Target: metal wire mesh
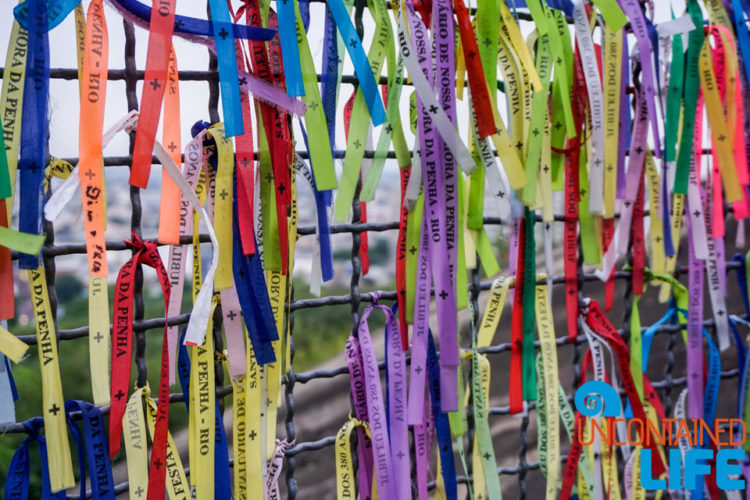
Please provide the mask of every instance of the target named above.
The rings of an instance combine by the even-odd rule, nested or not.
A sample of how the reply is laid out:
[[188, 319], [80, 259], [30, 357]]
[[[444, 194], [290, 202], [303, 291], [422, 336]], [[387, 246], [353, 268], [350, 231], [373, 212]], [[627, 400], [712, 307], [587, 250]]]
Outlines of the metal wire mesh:
[[[349, 304], [353, 330], [358, 325], [362, 304], [372, 301], [371, 295], [359, 291], [362, 268], [360, 258], [361, 233], [398, 231], [398, 222], [364, 223], [361, 219], [358, 186], [352, 207], [351, 223], [331, 225], [331, 234], [345, 233], [351, 235], [351, 278], [348, 294], [295, 300], [293, 288], [287, 302], [291, 355], [294, 361], [294, 311]], [[295, 476], [298, 456], [333, 446], [335, 434], [316, 440], [305, 440], [305, 436], [296, 434], [295, 422], [306, 417], [295, 412], [295, 386], [349, 375], [345, 365], [330, 369], [295, 372], [293, 361], [281, 380], [284, 385], [283, 411], [286, 440], [298, 442], [285, 453], [284, 465], [287, 499], [304, 498], [304, 484], [298, 485]], [[685, 364], [678, 357], [678, 336], [684, 326], [667, 324], [658, 328], [657, 333], [666, 337], [663, 378], [652, 383], [660, 393], [667, 415], [672, 411], [673, 390], [686, 386], [686, 376], [676, 376]], [[516, 478], [518, 498], [527, 498], [529, 483], [528, 474], [539, 469], [539, 463], [532, 456], [535, 436], [529, 432], [535, 405], [531, 403], [527, 414], [516, 421], [521, 445], [516, 452], [518, 458], [515, 465], [498, 467], [498, 474]], [[135, 280], [133, 329], [135, 337], [135, 358], [138, 385], [145, 385], [148, 373], [146, 363], [146, 334], [151, 330], [161, 331], [166, 321], [164, 317], [145, 318], [144, 313], [143, 276], [139, 267]], [[125, 39], [125, 68], [109, 70], [108, 80], [124, 80], [128, 110], [138, 110], [137, 82], [144, 79], [144, 71], [137, 68], [135, 58], [136, 36], [133, 24], [123, 20]], [[44, 221], [46, 239], [42, 252], [53, 316], [57, 317], [58, 303], [55, 285], [56, 275], [56, 257], [86, 253], [85, 244], [55, 244], [54, 224]], [[217, 108], [219, 96], [216, 57], [209, 50], [209, 65], [207, 71], [180, 71], [180, 81], [205, 81], [210, 89], [207, 110], [211, 122], [220, 121]], [[581, 378], [581, 363], [585, 338], [581, 333], [574, 343], [558, 328], [557, 344], [560, 350], [568, 346], [573, 377], [572, 383], [565, 388], [570, 399]], [[473, 314], [471, 321], [478, 327], [481, 294], [490, 289], [491, 281], [482, 279], [478, 268], [470, 272], [468, 290]], [[627, 269], [615, 272], [614, 278], [625, 285], [620, 305], [623, 316], [621, 333], [627, 340], [632, 302], [629, 281], [631, 274]], [[140, 189], [129, 185], [131, 208], [130, 228], [141, 237], [143, 212]], [[506, 370], [507, 360], [497, 360], [511, 351], [510, 342], [500, 342], [479, 351], [489, 355], [494, 369]], [[585, 272], [579, 255], [578, 281], [580, 293], [585, 296], [596, 291], [591, 282], [600, 282], [594, 275]], [[216, 365], [217, 398], [221, 401], [232, 394], [231, 385], [224, 385], [224, 371], [220, 363]], [[65, 341], [88, 336], [89, 330], [86, 325], [57, 331], [58, 340]], [[53, 79], [76, 80], [78, 73], [74, 68], [52, 68], [50, 74]], [[128, 166], [131, 162], [131, 156], [109, 156], [104, 158], [104, 166]], [[214, 337], [219, 353], [223, 348], [221, 330], [221, 314], [218, 310], [214, 322]], [[490, 406], [489, 413], [494, 419], [511, 419], [508, 406]], [[362, 35], [362, 17], [365, 1], [357, 0], [355, 4], [355, 24]], [[135, 252], [121, 241], [107, 241], [108, 252]], [[311, 237], [316, 233], [313, 226], [299, 226], [296, 233], [300, 237]], [[0, 426], [0, 433], [25, 432], [21, 424]], [[189, 313], [168, 319], [170, 325], [187, 324]], [[495, 444], [498, 458], [507, 458], [513, 454], [512, 450]], [[469, 453], [467, 473], [458, 477], [459, 484], [471, 481], [471, 457]], [[737, 378], [736, 368], [722, 370], [721, 379]], [[557, 275], [550, 279], [556, 294], [565, 277]], [[382, 291], [381, 300], [396, 300], [396, 290]], [[356, 77], [346, 74], [341, 80], [344, 85], [357, 85]], [[485, 225], [500, 225], [499, 217], [486, 216], [484, 220]], [[18, 338], [30, 345], [36, 345], [35, 335], [25, 335]], [[183, 393], [172, 393], [169, 402], [184, 402]], [[116, 494], [128, 491], [127, 481], [116, 485]], [[676, 273], [678, 279], [686, 273], [686, 268], [678, 266]], [[708, 331], [713, 331], [713, 319], [703, 322]], [[507, 393], [507, 387], [492, 387], [493, 392]], [[730, 260], [726, 265], [727, 273], [737, 265]], [[465, 440], [466, 447], [473, 438], [471, 428]], [[136, 136], [131, 131], [130, 148], [131, 154]], [[183, 237], [182, 244], [192, 244], [192, 237]], [[342, 158], [345, 151], [334, 151], [334, 157]], [[564, 215], [555, 215], [555, 222], [565, 221]], [[375, 152], [366, 150], [365, 157], [371, 158]], [[201, 235], [201, 242], [208, 242], [208, 235]], [[64, 158], [73, 164], [76, 158]], [[395, 158], [391, 150], [388, 158]], [[306, 152], [300, 151], [301, 156], [306, 157]], [[502, 483], [508, 487], [508, 479]]]

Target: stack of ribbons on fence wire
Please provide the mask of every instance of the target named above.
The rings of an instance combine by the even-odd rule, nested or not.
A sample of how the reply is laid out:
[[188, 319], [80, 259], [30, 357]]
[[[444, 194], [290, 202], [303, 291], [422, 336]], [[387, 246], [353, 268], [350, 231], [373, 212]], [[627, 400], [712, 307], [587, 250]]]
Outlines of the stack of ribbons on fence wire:
[[[572, 408], [557, 366], [557, 343], [582, 343], [586, 349], [580, 379], [622, 388], [627, 404], [616, 415], [650, 422], [644, 434], [656, 433], [666, 416], [716, 422], [722, 351], [737, 350], [736, 419], [749, 419], [747, 349], [740, 330], [747, 327], [749, 254], [726, 259], [727, 212], [737, 222], [735, 248], [745, 247], [745, 220], [749, 216], [750, 4], [747, 0], [688, 0], [682, 13], [670, 4], [671, 19], [658, 21], [656, 3], [633, 0], [479, 0], [473, 10], [461, 0], [367, 0], [368, 23], [363, 23], [364, 1], [330, 0], [314, 12], [307, 1], [208, 0], [210, 20], [178, 15], [178, 1], [100, 0], [27, 0], [14, 7], [0, 101], [0, 275], [0, 420], [14, 424], [17, 394], [10, 362], [21, 363], [28, 346], [5, 328], [16, 316], [14, 280], [21, 271], [28, 283], [40, 363], [42, 414], [16, 427], [28, 435], [12, 458], [5, 486], [6, 498], [29, 498], [30, 443], [39, 443], [43, 498], [62, 497], [79, 481], [85, 495], [87, 471], [93, 498], [115, 498], [110, 459], [125, 452], [131, 498], [248, 498], [277, 498], [285, 453], [295, 445], [276, 436], [282, 378], [291, 368], [290, 318], [298, 213], [308, 207], [315, 212], [315, 245], [309, 290], [316, 296], [334, 276], [331, 224], [367, 222], [367, 203], [381, 195], [378, 185], [392, 150], [401, 180], [395, 267], [396, 299], [391, 308], [374, 292], [344, 347], [354, 410], [334, 440], [338, 498], [428, 499], [431, 476], [440, 498], [457, 499], [459, 473], [473, 478], [465, 484], [473, 498], [501, 499], [502, 489], [489, 417], [491, 398], [507, 388], [490, 387], [491, 351], [505, 303], [510, 302], [508, 411], [525, 417], [535, 408], [540, 468], [546, 479], [545, 498], [644, 497], [641, 470], [659, 479], [679, 465], [655, 437], [636, 447], [576, 439], [617, 420]], [[91, 403], [64, 398], [53, 310], [44, 255], [45, 227], [60, 215], [80, 188], [87, 259]], [[154, 155], [163, 170], [157, 237], [133, 233], [125, 242], [131, 255], [111, 283], [107, 244], [107, 188], [103, 167], [104, 150], [118, 132], [133, 133], [130, 188], [148, 189]], [[49, 152], [50, 33], [70, 15], [75, 21], [80, 110], [77, 165], [55, 158]], [[120, 118], [108, 115], [109, 26], [119, 15], [149, 34], [139, 108]], [[190, 313], [185, 330], [165, 320], [156, 398], [141, 366], [132, 384], [135, 288], [144, 266], [154, 268], [167, 319]], [[223, 121], [182, 124], [176, 37], [207, 46], [216, 55]], [[660, 325], [684, 326], [686, 387], [675, 406], [663, 403], [646, 373], [653, 337]], [[189, 474], [169, 430], [170, 388], [179, 382], [188, 412]], [[627, 259], [625, 273], [633, 299], [625, 338], [605, 315], [614, 306], [616, 266]], [[565, 335], [556, 338], [551, 297], [556, 249], [562, 257]], [[642, 329], [638, 302], [650, 284], [667, 314], [653, 327]], [[370, 313], [385, 314], [385, 390], [368, 323]], [[225, 428], [215, 376], [225, 368], [231, 380], [232, 428]], [[731, 316], [726, 304], [726, 269], [735, 268], [745, 312]], [[603, 307], [581, 293], [581, 262], [604, 284]], [[509, 249], [503, 271], [486, 225], [487, 219], [498, 219]], [[468, 291], [479, 269], [493, 281], [481, 313]], [[720, 494], [715, 472], [692, 489], [691, 498]], [[314, 13], [324, 13], [322, 51], [307, 33]], [[345, 58], [351, 62], [357, 83], [349, 95], [341, 85]], [[362, 273], [369, 268], [367, 231], [357, 229]], [[297, 206], [298, 173], [314, 196], [310, 207]], [[191, 256], [191, 308], [182, 308], [188, 252]], [[470, 342], [461, 336], [459, 314], [468, 309], [472, 327]], [[704, 288], [708, 288], [713, 329], [704, 329]], [[665, 491], [678, 498], [686, 488], [671, 477]], [[561, 454], [560, 421], [571, 446], [566, 459]], [[679, 245], [687, 245], [687, 273], [678, 266]], [[208, 233], [210, 265], [200, 258]], [[77, 475], [72, 458], [70, 436], [77, 448]], [[750, 480], [750, 461], [743, 461], [743, 477]], [[344, 156], [338, 179], [333, 159]], [[157, 246], [168, 245], [165, 264]], [[335, 147], [343, 134], [346, 150]]]

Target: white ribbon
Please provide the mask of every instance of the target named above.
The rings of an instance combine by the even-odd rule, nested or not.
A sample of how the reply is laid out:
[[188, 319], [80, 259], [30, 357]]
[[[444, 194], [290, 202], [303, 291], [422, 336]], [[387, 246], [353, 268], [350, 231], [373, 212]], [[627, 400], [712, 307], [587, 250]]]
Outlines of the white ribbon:
[[[80, 178], [78, 172], [80, 165], [76, 164], [72, 172], [53, 193], [45, 205], [44, 211], [45, 217], [48, 221], [53, 222], [57, 219], [62, 211], [75, 194], [80, 186]], [[117, 133], [124, 130], [128, 132], [135, 129], [138, 121], [138, 111], [131, 111], [108, 129], [103, 135], [102, 140], [102, 149], [106, 147]]]
[[456, 158], [459, 165], [465, 173], [470, 174], [476, 169], [476, 165], [470, 153], [459, 137], [455, 127], [437, 100], [433, 90], [414, 56], [415, 50], [412, 43], [407, 40], [402, 13], [399, 10], [398, 21], [398, 34], [400, 50], [407, 70], [422, 104], [429, 114], [446, 145]]

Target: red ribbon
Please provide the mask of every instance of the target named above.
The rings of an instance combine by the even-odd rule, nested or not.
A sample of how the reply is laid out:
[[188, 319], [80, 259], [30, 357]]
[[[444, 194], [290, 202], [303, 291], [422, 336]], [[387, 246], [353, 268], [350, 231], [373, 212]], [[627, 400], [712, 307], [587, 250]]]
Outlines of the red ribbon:
[[[622, 379], [622, 384], [625, 390], [635, 417], [643, 422], [647, 422], [645, 412], [630, 371], [630, 352], [626, 344], [617, 331], [604, 314], [596, 301], [591, 300], [588, 307], [588, 312], [585, 313], [585, 320], [589, 327], [608, 342], [615, 352], [619, 366]], [[660, 476], [666, 470], [656, 445], [658, 439], [653, 435], [650, 440], [642, 439], [649, 442], [647, 446], [652, 452], [652, 470], [655, 477]], [[655, 397], [655, 392], [652, 387], [651, 393]], [[647, 428], [646, 432], [650, 432]]]
[[168, 63], [174, 26], [175, 8], [176, 0], [159, 0], [152, 10], [149, 39], [139, 120], [133, 154], [133, 159], [130, 177], [130, 184], [146, 189], [148, 183], [152, 162], [152, 157], [154, 142], [159, 120], [168, 72]]
[[[137, 250], [133, 257], [125, 263], [118, 274], [115, 292], [112, 353], [112, 376], [110, 418], [110, 453], [113, 457], [120, 449], [122, 429], [122, 421], [128, 396], [131, 371], [132, 347], [134, 278], [139, 267], [144, 264], [155, 269], [163, 292], [166, 318], [171, 289], [169, 278], [155, 243], [143, 241], [134, 231], [126, 243]], [[167, 337], [168, 326], [165, 321], [163, 340], [157, 413], [150, 464], [148, 492], [148, 500], [163, 500], [165, 493], [167, 444], [169, 408], [169, 357]]]
[[523, 218], [518, 221], [519, 227], [517, 240], [518, 244], [518, 255], [516, 263], [516, 279], [513, 297], [513, 306], [511, 320], [511, 358], [509, 380], [509, 410], [512, 415], [523, 411], [522, 353], [523, 343], [523, 298], [525, 250], [525, 222]]
[[486, 81], [482, 66], [477, 43], [468, 12], [462, 0], [454, 0], [454, 9], [456, 14], [468, 76], [469, 84], [480, 137], [484, 138], [495, 134], [497, 130], [492, 112], [492, 105], [487, 88], [488, 82], [494, 90], [496, 83]]
[[397, 298], [398, 304], [398, 313], [402, 345], [402, 349], [405, 351], [409, 348], [408, 327], [406, 317], [406, 241], [408, 210], [405, 206], [405, 196], [410, 175], [411, 167], [406, 168], [400, 168], [401, 188], [399, 230], [397, 244], [396, 273], [396, 284], [398, 292]]
[[[0, 320], [6, 320], [11, 319], [15, 316], [14, 311], [14, 283], [10, 249], [4, 246], [0, 245], [0, 296], [4, 297], [0, 302]], [[7, 208], [6, 200], [0, 198], [0, 226], [5, 227], [9, 227], [8, 223]]]
[[[259, 103], [266, 139], [269, 144], [274, 180], [276, 208], [282, 266], [282, 273], [286, 275], [288, 262], [288, 241], [287, 210], [291, 199], [290, 194], [290, 187], [289, 166], [291, 158], [290, 140], [287, 119], [287, 114], [263, 102]], [[281, 89], [285, 88], [284, 81], [282, 58], [279, 38], [277, 34], [269, 43], [271, 58], [270, 63], [264, 42], [248, 40], [254, 74]], [[258, 5], [256, 0], [245, 0], [245, 11], [247, 23], [253, 26], [262, 27], [261, 18]], [[275, 12], [271, 9], [268, 19], [268, 27], [277, 27], [278, 23]]]
[[578, 327], [577, 322], [578, 310], [578, 207], [580, 200], [579, 170], [580, 166], [580, 150], [581, 142], [580, 131], [582, 127], [586, 104], [586, 92], [585, 79], [579, 53], [576, 46], [572, 107], [575, 129], [580, 134], [575, 138], [568, 140], [566, 145], [567, 155], [565, 159], [565, 211], [564, 234], [564, 267], [566, 311], [568, 338], [572, 343], [578, 337]]
[[633, 208], [632, 231], [632, 287], [634, 295], [639, 296], [643, 294], [645, 264], [646, 260], [644, 226], [644, 178], [641, 176], [637, 196]]

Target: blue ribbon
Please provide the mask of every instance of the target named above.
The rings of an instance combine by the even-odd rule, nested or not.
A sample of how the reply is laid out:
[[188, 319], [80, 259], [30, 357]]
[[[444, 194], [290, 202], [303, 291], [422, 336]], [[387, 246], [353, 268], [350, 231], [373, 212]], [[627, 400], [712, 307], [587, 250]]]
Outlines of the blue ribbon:
[[223, 422], [223, 418], [219, 404], [220, 399], [216, 398], [215, 410], [216, 414], [215, 419], [215, 462], [214, 473], [215, 483], [214, 496], [216, 500], [232, 500], [231, 486], [230, 469], [226, 433]]
[[[659, 36], [656, 28], [648, 17], [644, 16], [650, 42], [652, 47], [653, 57], [653, 68], [655, 68], [656, 88], [655, 92], [656, 96], [661, 95], [661, 82], [659, 69]], [[665, 115], [664, 105], [662, 99], [657, 98], [656, 100], [658, 103], [661, 111], [662, 119]], [[643, 82], [647, 85], [651, 85], [651, 82]], [[660, 150], [659, 155], [663, 154]]]
[[[669, 308], [665, 315], [656, 322], [649, 326], [642, 334], [641, 338], [642, 360], [642, 370], [645, 374], [647, 370], [652, 343], [656, 333], [662, 325], [668, 322], [674, 324], [677, 320], [677, 310], [672, 299], [670, 301]], [[631, 405], [629, 399], [627, 399], [624, 411], [624, 415], [626, 419], [631, 419], [634, 417]]]
[[[65, 409], [68, 414], [73, 411], [81, 411], [85, 438], [86, 456], [92, 490], [92, 499], [115, 499], [114, 485], [107, 441], [107, 434], [105, 429], [103, 415], [98, 407], [88, 402], [75, 400], [70, 400], [65, 402]], [[79, 432], [78, 425], [68, 416], [68, 423], [74, 435]], [[85, 488], [85, 469], [81, 465], [82, 488]], [[79, 457], [82, 463], [82, 457]]]
[[[40, 235], [42, 231], [41, 211], [43, 200], [43, 181], [48, 153], [47, 136], [48, 131], [47, 104], [49, 85], [49, 48], [47, 27], [47, 6], [43, 0], [28, 0], [29, 8], [34, 15], [28, 30], [28, 54], [25, 81], [19, 167], [20, 175], [19, 231]], [[21, 269], [37, 269], [39, 260], [37, 256], [19, 253], [19, 265]]]
[[[737, 354], [738, 380], [742, 381], [744, 377], [745, 363], [746, 365], [747, 348], [737, 328], [736, 322], [732, 316], [728, 317], [733, 337], [737, 350]], [[741, 415], [742, 406], [740, 406], [741, 394], [737, 397], [737, 406], [736, 411], [738, 415]], [[741, 391], [741, 385], [737, 387]]]
[[242, 116], [242, 107], [240, 103], [239, 76], [238, 71], [234, 37], [232, 33], [232, 22], [226, 1], [218, 0], [209, 0], [217, 59], [225, 129], [225, 136], [230, 137], [242, 135], [244, 131]]
[[181, 388], [184, 396], [186, 408], [189, 414], [189, 379], [191, 367], [190, 363], [190, 359], [187, 347], [184, 343], [186, 332], [186, 327], [181, 331], [178, 355], [178, 376]]
[[457, 500], [456, 470], [453, 453], [449, 419], [447, 413], [441, 412], [440, 373], [440, 369], [435, 345], [432, 332], [428, 330], [428, 365], [429, 387], [434, 421], [435, 425], [446, 495], [448, 500]]
[[737, 354], [738, 379], [741, 380], [744, 374], [744, 370], [747, 353], [747, 347], [744, 342], [744, 341], [737, 328], [737, 323], [733, 316], [728, 317], [733, 339], [735, 343]]
[[[671, 224], [671, 216], [669, 206], [669, 196], [667, 182], [662, 182], [662, 198], [666, 202], [661, 204], [663, 232], [664, 250], [666, 257], [671, 257], [676, 254], [672, 237]], [[668, 174], [667, 169], [667, 162], [664, 162], [662, 173], [663, 178], [666, 179]]]
[[81, 498], [85, 498], [86, 472], [86, 452], [83, 439], [81, 435], [81, 432], [78, 426], [73, 420], [70, 415], [71, 410], [68, 409], [68, 402], [65, 403], [66, 420], [76, 446], [76, 450], [78, 455], [80, 476], [79, 478], [79, 482], [81, 486]]
[[[704, 414], [703, 419], [709, 428], [713, 427], [719, 385], [721, 373], [721, 364], [720, 355], [716, 346], [712, 340], [710, 334], [703, 328], [703, 335], [706, 339], [709, 347], [709, 370], [704, 393], [703, 410]], [[703, 499], [704, 481], [697, 481], [695, 490], [690, 490], [690, 496], [692, 500], [699, 500]], [[703, 434], [702, 440], [705, 444], [708, 439]], [[698, 448], [705, 448], [707, 445], [703, 445]]]
[[299, 48], [297, 42], [296, 27], [295, 0], [280, 0], [276, 5], [277, 9], [279, 32], [287, 94], [293, 97], [305, 95], [300, 63]]
[[[339, 88], [339, 57], [335, 19], [326, 3], [326, 16], [324, 36], [324, 44], [321, 81], [321, 98], [328, 128], [331, 150], [335, 157], [336, 110]], [[322, 192], [323, 199], [329, 208], [332, 204], [332, 190], [327, 190]]]
[[10, 361], [7, 356], [3, 356], [6, 369], [6, 371], [11, 392], [13, 401], [19, 401], [20, 397], [12, 374]]
[[739, 0], [732, 0], [732, 14], [738, 40], [746, 77], [746, 82], [750, 83], [750, 37], [748, 34], [748, 29], [746, 19], [746, 13], [743, 11]]
[[[77, 5], [80, 4], [81, 0], [48, 0], [47, 5], [48, 18], [47, 21], [47, 30], [51, 30], [58, 26]], [[28, 13], [28, 9], [30, 2], [27, 1], [18, 5], [14, 9], [14, 17], [24, 28], [28, 29], [27, 21]]]
[[385, 111], [375, 78], [360, 39], [345, 7], [342, 0], [329, 0], [327, 3], [352, 61], [359, 84], [369, 110], [372, 122], [375, 127], [382, 124], [385, 118]]
[[336, 25], [329, 6], [327, 3], [325, 9], [326, 13], [323, 44], [321, 83], [321, 98], [326, 119], [332, 152], [335, 150], [336, 108], [338, 89], [338, 73], [339, 61]]
[[740, 379], [738, 409], [738, 418], [745, 419], [744, 410], [745, 403], [748, 386], [748, 374], [750, 374], [750, 357], [746, 357], [745, 363], [742, 376]]
[[[214, 497], [217, 499], [231, 499], [231, 482], [229, 470], [229, 461], [226, 434], [218, 398], [217, 397], [215, 408], [215, 470], [214, 468], [215, 482]], [[187, 347], [184, 343], [186, 328], [181, 332], [180, 347], [178, 355], [178, 376], [181, 388], [184, 395], [184, 401], [188, 414], [190, 410], [189, 403], [189, 395], [190, 359]]]
[[4, 489], [4, 500], [27, 500], [29, 493], [29, 484], [30, 462], [28, 445], [33, 442], [39, 442], [42, 469], [42, 499], [66, 499], [65, 489], [53, 494], [50, 485], [45, 437], [38, 432], [44, 425], [43, 417], [36, 417], [23, 423], [28, 436], [17, 449], [11, 461]]
[[[547, 5], [552, 8], [562, 11], [566, 16], [572, 18], [573, 14], [573, 3], [569, 0], [547, 0]], [[517, 8], [522, 7], [526, 7], [526, 3], [525, 0], [510, 0]]]
[[739, 289], [745, 309], [746, 314], [750, 317], [750, 303], [748, 300], [748, 295], [747, 278], [745, 264], [745, 257], [739, 253], [735, 253], [730, 260], [738, 265], [735, 268], [737, 280], [738, 280]]
[[299, 0], [298, 5], [303, 23], [304, 28], [306, 33], [307, 33], [309, 29], [310, 19], [310, 0]]
[[[174, 32], [188, 35], [211, 36], [214, 34], [211, 21], [178, 15], [176, 14]], [[263, 41], [270, 40], [275, 34], [277, 30], [266, 28], [260, 28], [238, 24], [231, 24], [231, 26], [234, 38]], [[112, 0], [112, 1], [138, 18], [143, 21], [150, 22], [151, 12], [151, 7], [141, 3], [136, 0]]]
[[[327, 207], [330, 206], [330, 190], [324, 191], [319, 191], [316, 184], [314, 170], [312, 167], [312, 160], [310, 160], [311, 168], [313, 189], [315, 198], [318, 229], [318, 237], [320, 248], [320, 258], [322, 281], [325, 282], [333, 278], [334, 275], [330, 236], [330, 230]], [[307, 134], [303, 125], [300, 120], [300, 126], [309, 158], [311, 158]]]
[[238, 224], [237, 209], [236, 182], [234, 187], [233, 248], [233, 273], [237, 292], [241, 308], [257, 363], [261, 365], [275, 362], [276, 358], [271, 343], [279, 339], [266, 285], [264, 272], [259, 257], [257, 253], [250, 256], [245, 256], [242, 251]]

